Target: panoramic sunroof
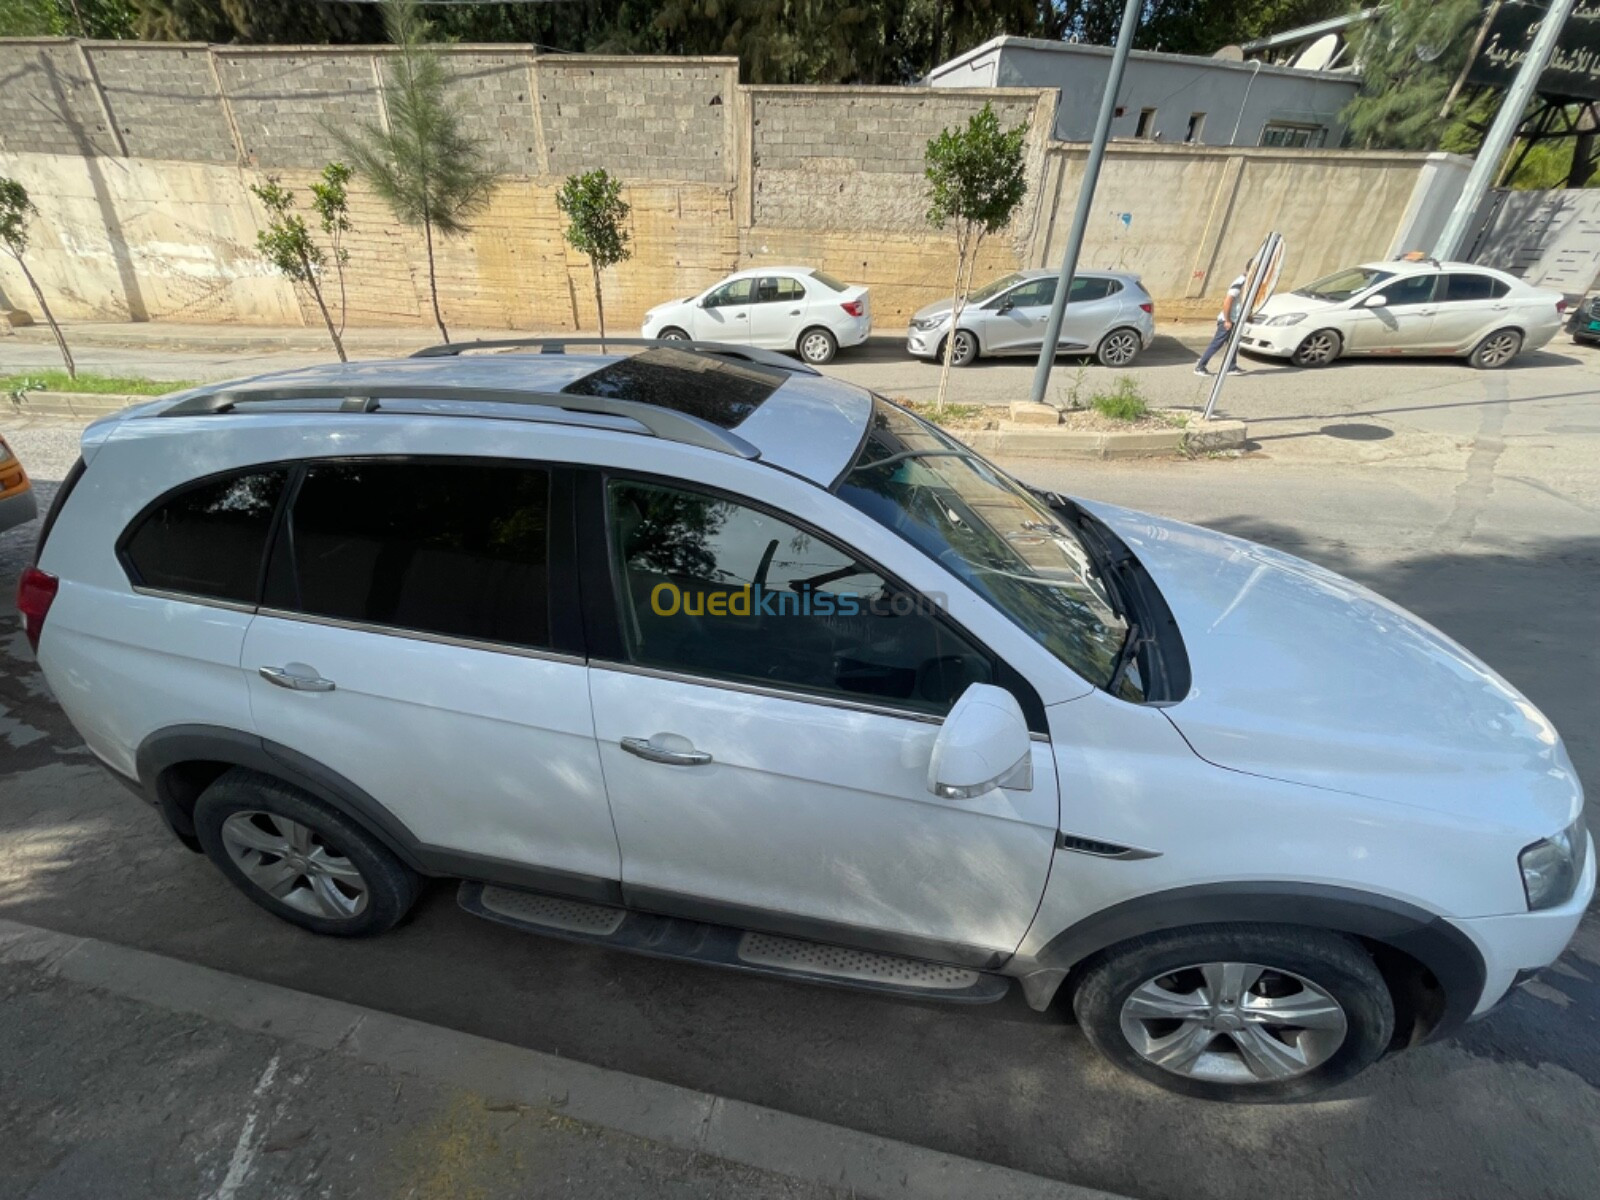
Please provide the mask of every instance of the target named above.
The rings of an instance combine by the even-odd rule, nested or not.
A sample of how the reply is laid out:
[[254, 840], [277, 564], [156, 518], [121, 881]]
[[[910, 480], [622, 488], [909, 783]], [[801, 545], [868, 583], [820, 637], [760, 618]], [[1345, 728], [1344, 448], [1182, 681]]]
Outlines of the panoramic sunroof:
[[740, 424], [789, 378], [787, 371], [660, 346], [612, 363], [565, 386], [562, 393], [613, 398], [652, 405], [694, 416], [728, 430]]

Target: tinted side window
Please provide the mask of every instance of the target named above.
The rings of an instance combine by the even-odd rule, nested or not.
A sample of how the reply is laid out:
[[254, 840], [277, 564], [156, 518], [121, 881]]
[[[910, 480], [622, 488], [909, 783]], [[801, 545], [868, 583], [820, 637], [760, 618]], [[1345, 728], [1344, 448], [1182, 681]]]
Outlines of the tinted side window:
[[733, 305], [743, 305], [751, 303], [753, 281], [750, 277], [730, 282], [719, 288], [707, 297], [706, 302], [707, 307], [717, 307]]
[[151, 588], [249, 604], [256, 603], [263, 557], [275, 510], [287, 477], [287, 469], [252, 470], [202, 482], [165, 499], [124, 538], [123, 557], [134, 583]]
[[366, 461], [311, 464], [297, 494], [281, 547], [292, 556], [294, 571], [273, 570], [266, 600], [268, 606], [364, 623], [527, 647], [549, 645], [548, 558], [549, 472], [521, 465]]
[[1509, 285], [1490, 276], [1473, 273], [1452, 273], [1444, 276], [1443, 294], [1440, 298], [1445, 301], [1476, 301], [1496, 299], [1509, 292]]
[[765, 513], [713, 495], [614, 479], [607, 486], [613, 560], [618, 576], [625, 641], [634, 662], [692, 674], [833, 695], [943, 715], [970, 683], [993, 681], [991, 660], [928, 610], [928, 602], [896, 589], [879, 574], [833, 546]]
[[756, 293], [756, 303], [772, 303], [802, 299], [805, 295], [804, 287], [795, 279], [788, 277], [763, 277], [758, 282]]
[[1004, 300], [1014, 307], [1047, 305], [1053, 302], [1058, 280], [1048, 277], [1033, 281], [1015, 289]]
[[1428, 303], [1433, 299], [1435, 283], [1440, 277], [1434, 274], [1409, 275], [1388, 285], [1381, 290], [1387, 301], [1387, 307], [1398, 307]]
[[1101, 278], [1075, 278], [1069, 297], [1069, 304], [1104, 299], [1120, 289], [1121, 285], [1115, 281]]

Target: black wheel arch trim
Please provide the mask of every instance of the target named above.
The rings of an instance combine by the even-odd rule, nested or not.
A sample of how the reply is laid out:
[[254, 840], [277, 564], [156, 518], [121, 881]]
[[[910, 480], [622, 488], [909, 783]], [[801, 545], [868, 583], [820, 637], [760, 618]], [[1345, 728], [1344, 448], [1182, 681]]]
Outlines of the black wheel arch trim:
[[1469, 1018], [1482, 996], [1487, 974], [1482, 955], [1469, 937], [1444, 918], [1412, 904], [1381, 895], [1338, 886], [1295, 882], [1254, 881], [1181, 887], [1130, 899], [1094, 913], [1057, 934], [1034, 956], [1036, 965], [1023, 979], [1030, 1005], [1044, 1009], [1072, 970], [1100, 951], [1131, 938], [1189, 926], [1241, 922], [1304, 926], [1347, 934], [1387, 945], [1421, 963], [1433, 974], [1444, 994], [1444, 1011], [1429, 1033], [1432, 1038], [1456, 1029]]
[[168, 784], [170, 768], [193, 762], [216, 762], [256, 770], [311, 794], [363, 828], [412, 870], [427, 876], [463, 878], [565, 895], [600, 903], [621, 904], [620, 881], [534, 866], [423, 843], [393, 813], [341, 774], [298, 752], [257, 735], [220, 726], [184, 725], [153, 732], [140, 745], [136, 758], [140, 791], [157, 808], [176, 835], [193, 849], [198, 847], [192, 821], [192, 797], [186, 802]]

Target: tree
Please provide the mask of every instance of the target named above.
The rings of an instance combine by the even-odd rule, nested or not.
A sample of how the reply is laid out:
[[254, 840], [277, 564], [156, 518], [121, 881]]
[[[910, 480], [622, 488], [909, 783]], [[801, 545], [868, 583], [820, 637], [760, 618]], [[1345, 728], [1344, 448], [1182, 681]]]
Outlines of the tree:
[[953, 226], [957, 252], [956, 277], [950, 321], [950, 332], [946, 339], [935, 408], [942, 412], [956, 333], [982, 238], [1007, 226], [1026, 194], [1024, 171], [1025, 124], [1004, 132], [989, 102], [982, 110], [972, 115], [964, 128], [946, 129], [928, 142], [924, 159], [929, 198], [928, 221], [937, 229]]
[[351, 228], [348, 212], [347, 186], [352, 176], [352, 170], [343, 163], [334, 162], [325, 165], [320, 180], [310, 184], [313, 197], [312, 207], [318, 215], [321, 227], [330, 244], [330, 255], [333, 261], [338, 279], [340, 312], [338, 331], [341, 338], [345, 328], [347, 312], [347, 300], [345, 268], [349, 260], [349, 253], [343, 246], [343, 237]]
[[564, 237], [573, 248], [587, 257], [591, 268], [599, 325], [602, 351], [604, 351], [605, 327], [601, 275], [602, 271], [632, 256], [628, 247], [629, 233], [625, 227], [631, 208], [621, 197], [621, 184], [602, 167], [580, 175], [571, 175], [566, 178], [556, 198], [558, 209], [569, 219]]
[[75, 364], [63, 334], [37, 282], [26, 263], [25, 254], [28, 244], [28, 224], [37, 211], [25, 187], [20, 182], [0, 175], [0, 245], [14, 258], [40, 306], [41, 311], [52, 331], [65, 364], [69, 378], [76, 378]]
[[130, 37], [133, 33], [135, 14], [130, 0], [0, 0], [0, 37], [27, 36], [74, 36], [82, 38], [113, 39]]
[[1482, 16], [1479, 0], [1392, 0], [1358, 30], [1354, 54], [1362, 68], [1362, 88], [1341, 113], [1353, 142], [1366, 148], [1436, 149], [1450, 122], [1440, 114], [1447, 93], [1466, 61], [1475, 29]]
[[384, 0], [384, 18], [397, 53], [387, 67], [384, 93], [388, 116], [387, 125], [364, 121], [352, 132], [337, 128], [331, 130], [356, 169], [403, 224], [421, 228], [425, 239], [432, 313], [443, 341], [450, 338], [439, 306], [434, 237], [465, 234], [468, 220], [488, 206], [495, 178], [480, 141], [464, 132], [460, 104], [446, 96], [447, 77], [440, 56], [426, 44], [431, 30], [416, 0]]
[[257, 241], [262, 254], [284, 275], [294, 282], [306, 286], [315, 300], [340, 360], [349, 361], [339, 332], [335, 328], [323, 296], [320, 278], [325, 267], [326, 255], [312, 238], [303, 218], [295, 211], [293, 193], [283, 188], [275, 176], [269, 176], [264, 184], [252, 185], [251, 189], [266, 210], [268, 217], [268, 228], [258, 232]]

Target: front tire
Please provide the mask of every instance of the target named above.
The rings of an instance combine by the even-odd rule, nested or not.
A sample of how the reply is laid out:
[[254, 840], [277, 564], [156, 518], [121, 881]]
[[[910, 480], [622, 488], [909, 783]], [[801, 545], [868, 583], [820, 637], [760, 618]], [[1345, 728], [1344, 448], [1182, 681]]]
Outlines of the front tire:
[[268, 776], [234, 767], [208, 786], [196, 803], [193, 820], [199, 842], [217, 867], [252, 901], [280, 918], [316, 933], [345, 937], [370, 937], [388, 930], [403, 918], [416, 899], [421, 880], [376, 839], [338, 812], [302, 792]]
[[798, 353], [803, 360], [813, 365], [824, 365], [835, 357], [838, 347], [836, 337], [828, 330], [821, 327], [813, 327], [802, 333], [797, 344]]
[[657, 336], [659, 341], [686, 341], [691, 340], [687, 331], [680, 328], [670, 326], [661, 330]]
[[1471, 367], [1482, 370], [1500, 369], [1508, 365], [1522, 349], [1523, 337], [1518, 330], [1504, 329], [1493, 332], [1480, 341], [1468, 357]]
[[[957, 330], [954, 345], [950, 350], [950, 362], [953, 367], [964, 367], [972, 365], [978, 359], [980, 351], [976, 335], [967, 330]], [[943, 363], [947, 348], [948, 338], [940, 343], [935, 362]]]
[[1342, 339], [1339, 333], [1332, 329], [1321, 329], [1311, 333], [1301, 342], [1294, 352], [1291, 359], [1294, 365], [1305, 368], [1325, 367], [1337, 359], [1342, 351]]
[[1104, 366], [1111, 368], [1122, 368], [1131, 365], [1143, 348], [1143, 341], [1138, 331], [1130, 328], [1119, 328], [1107, 333], [1100, 342], [1096, 350], [1096, 358]]
[[1130, 939], [1103, 952], [1090, 964], [1072, 998], [1074, 1013], [1092, 1045], [1119, 1067], [1163, 1088], [1197, 1098], [1252, 1103], [1278, 1102], [1310, 1096], [1351, 1078], [1380, 1058], [1389, 1044], [1395, 1024], [1394, 1002], [1384, 980], [1363, 946], [1339, 934], [1300, 927], [1242, 924], [1199, 926]]

